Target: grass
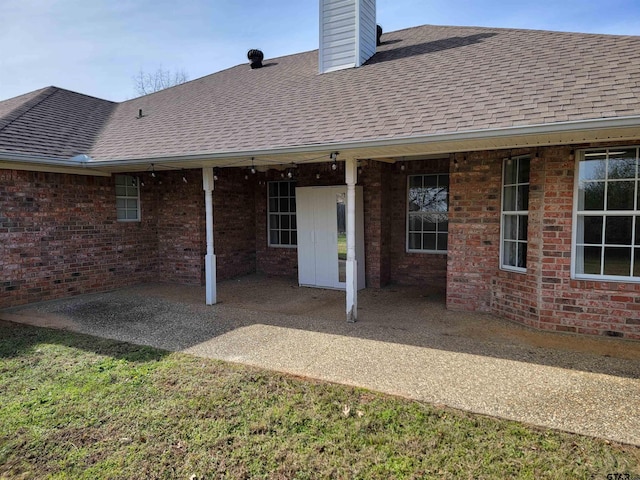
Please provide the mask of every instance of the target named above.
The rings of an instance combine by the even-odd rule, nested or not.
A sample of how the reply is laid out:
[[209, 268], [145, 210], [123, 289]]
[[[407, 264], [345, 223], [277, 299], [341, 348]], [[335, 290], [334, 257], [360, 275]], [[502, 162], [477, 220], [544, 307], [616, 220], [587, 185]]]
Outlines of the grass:
[[606, 479], [609, 473], [639, 475], [640, 449], [591, 438], [540, 429], [338, 385], [305, 380], [271, 372], [60, 331], [0, 323], [0, 478], [196, 478], [280, 478], [302, 479], [335, 478], [389, 479], [402, 478], [467, 479], [519, 478], [524, 479]]
[[338, 240], [338, 258], [341, 260], [346, 260], [347, 254], [347, 238], [346, 233], [342, 233], [341, 235], [339, 232], [337, 242]]

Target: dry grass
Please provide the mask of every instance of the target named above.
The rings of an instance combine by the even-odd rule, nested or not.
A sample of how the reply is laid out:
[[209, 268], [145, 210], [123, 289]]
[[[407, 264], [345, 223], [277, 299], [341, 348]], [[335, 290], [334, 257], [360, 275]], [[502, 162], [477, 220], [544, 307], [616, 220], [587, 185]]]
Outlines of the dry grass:
[[640, 449], [579, 436], [532, 428], [515, 422], [502, 421], [342, 386], [317, 382], [239, 366], [53, 330], [0, 323], [0, 384], [3, 390], [0, 405], [0, 477], [5, 478], [351, 478], [439, 478], [603, 479], [614, 472], [640, 476]]

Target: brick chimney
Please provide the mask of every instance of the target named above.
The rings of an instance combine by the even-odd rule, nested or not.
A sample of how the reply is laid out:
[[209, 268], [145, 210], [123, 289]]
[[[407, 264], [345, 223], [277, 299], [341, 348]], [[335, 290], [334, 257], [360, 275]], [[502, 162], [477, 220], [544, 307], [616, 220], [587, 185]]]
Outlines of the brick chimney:
[[376, 48], [376, 9], [375, 0], [320, 0], [320, 22], [319, 71], [323, 73], [349, 68], [359, 67], [375, 54]]

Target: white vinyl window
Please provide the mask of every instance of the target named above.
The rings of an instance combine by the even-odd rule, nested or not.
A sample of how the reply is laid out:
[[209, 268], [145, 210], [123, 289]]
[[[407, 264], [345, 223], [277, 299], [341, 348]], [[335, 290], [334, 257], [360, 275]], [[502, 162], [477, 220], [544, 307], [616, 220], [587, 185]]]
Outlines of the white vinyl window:
[[448, 214], [449, 192], [449, 174], [433, 174], [431, 175], [412, 175], [408, 176], [407, 203], [407, 252], [446, 253], [448, 248]]
[[280, 181], [278, 182], [269, 182], [268, 187], [268, 226], [269, 246], [274, 246], [293, 247], [297, 245], [296, 202], [295, 195], [295, 189], [296, 183], [293, 181]]
[[639, 152], [637, 147], [622, 147], [585, 151], [579, 156], [574, 204], [574, 226], [572, 274], [575, 278], [609, 280], [640, 281], [640, 225]]
[[517, 157], [504, 160], [503, 167], [502, 198], [501, 225], [501, 268], [508, 270], [524, 272], [526, 268], [528, 239], [528, 218], [530, 163], [530, 157]]
[[140, 198], [139, 183], [137, 178], [129, 175], [115, 175], [116, 201], [117, 220], [124, 222], [132, 222], [140, 220]]

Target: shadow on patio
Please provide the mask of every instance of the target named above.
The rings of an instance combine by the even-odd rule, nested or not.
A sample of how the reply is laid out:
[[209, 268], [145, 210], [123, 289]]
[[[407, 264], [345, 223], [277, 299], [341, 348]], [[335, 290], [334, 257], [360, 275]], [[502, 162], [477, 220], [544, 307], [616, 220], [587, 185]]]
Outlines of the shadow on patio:
[[[255, 350], [260, 347], [261, 335], [274, 337], [294, 330], [312, 332], [447, 351], [632, 378], [640, 378], [640, 342], [536, 331], [487, 314], [448, 311], [445, 307], [443, 293], [418, 287], [392, 286], [382, 289], [366, 289], [359, 293], [359, 321], [352, 325], [345, 321], [345, 292], [298, 287], [295, 280], [252, 275], [219, 283], [217, 306], [204, 305], [204, 287], [152, 284], [126, 288], [108, 293], [87, 295], [0, 311], [0, 319], [68, 329], [98, 336], [176, 351], [187, 350], [241, 328], [246, 335], [224, 346], [224, 357], [242, 361], [242, 354], [234, 355], [234, 348], [251, 349], [247, 342], [256, 342]], [[286, 342], [281, 345], [285, 351], [302, 347]]]

